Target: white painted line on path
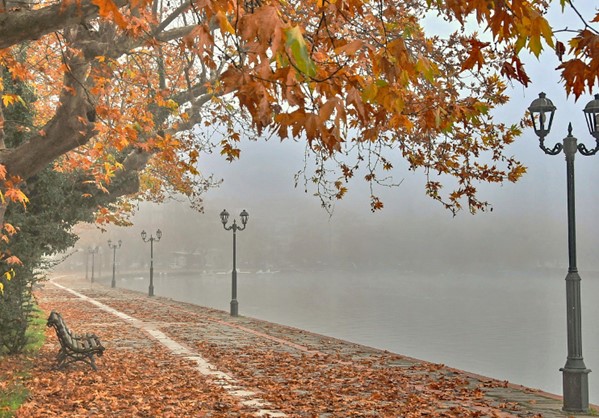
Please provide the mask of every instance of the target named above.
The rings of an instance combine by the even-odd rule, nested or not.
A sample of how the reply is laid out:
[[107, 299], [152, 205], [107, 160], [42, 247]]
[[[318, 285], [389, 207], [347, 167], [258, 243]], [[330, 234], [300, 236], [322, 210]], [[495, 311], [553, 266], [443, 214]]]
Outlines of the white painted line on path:
[[144, 330], [172, 353], [183, 357], [194, 362], [198, 371], [203, 375], [212, 377], [215, 383], [221, 387], [231, 395], [238, 398], [243, 405], [260, 409], [254, 414], [257, 416], [280, 417], [286, 417], [286, 413], [270, 409], [267, 401], [259, 398], [257, 393], [243, 389], [233, 377], [219, 370], [200, 355], [187, 347], [170, 338], [156, 327], [155, 325], [130, 316], [98, 301], [57, 283], [50, 282], [55, 286], [68, 292], [122, 319], [137, 328]]

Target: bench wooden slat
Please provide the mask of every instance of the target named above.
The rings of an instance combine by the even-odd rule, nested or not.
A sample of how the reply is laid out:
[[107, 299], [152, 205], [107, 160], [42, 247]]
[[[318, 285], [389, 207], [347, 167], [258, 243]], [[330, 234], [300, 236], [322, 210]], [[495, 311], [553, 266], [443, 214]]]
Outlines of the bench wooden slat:
[[97, 370], [95, 364], [94, 355], [102, 356], [104, 349], [98, 337], [94, 334], [77, 335], [71, 332], [61, 315], [57, 311], [52, 311], [47, 322], [47, 326], [54, 328], [60, 344], [61, 348], [57, 356], [58, 368], [61, 368], [74, 361], [82, 361], [88, 364], [95, 370]]

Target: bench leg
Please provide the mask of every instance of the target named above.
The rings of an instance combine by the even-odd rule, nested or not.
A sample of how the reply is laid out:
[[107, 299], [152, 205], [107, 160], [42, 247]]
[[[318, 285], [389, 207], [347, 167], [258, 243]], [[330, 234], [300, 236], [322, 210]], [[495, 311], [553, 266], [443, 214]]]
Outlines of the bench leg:
[[94, 353], [88, 354], [73, 353], [69, 353], [62, 349], [57, 356], [57, 364], [54, 368], [60, 370], [65, 368], [69, 364], [79, 361], [83, 362], [87, 364], [95, 371], [97, 371], [97, 367], [95, 363]]
[[93, 354], [89, 356], [90, 360], [89, 363], [93, 370], [96, 371], [97, 371], [97, 368], [95, 363], [95, 359], [93, 355]]

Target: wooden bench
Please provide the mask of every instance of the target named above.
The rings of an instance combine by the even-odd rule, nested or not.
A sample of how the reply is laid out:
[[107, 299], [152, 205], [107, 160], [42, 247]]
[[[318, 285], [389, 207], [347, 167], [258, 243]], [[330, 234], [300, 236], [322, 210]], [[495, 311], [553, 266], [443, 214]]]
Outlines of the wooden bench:
[[47, 321], [47, 326], [55, 329], [61, 347], [57, 357], [57, 368], [60, 369], [73, 362], [80, 361], [87, 363], [95, 370], [97, 370], [94, 359], [94, 355], [102, 356], [105, 349], [100, 342], [99, 338], [94, 334], [90, 334], [80, 335], [72, 333], [67, 326], [62, 317], [58, 312], [52, 311]]

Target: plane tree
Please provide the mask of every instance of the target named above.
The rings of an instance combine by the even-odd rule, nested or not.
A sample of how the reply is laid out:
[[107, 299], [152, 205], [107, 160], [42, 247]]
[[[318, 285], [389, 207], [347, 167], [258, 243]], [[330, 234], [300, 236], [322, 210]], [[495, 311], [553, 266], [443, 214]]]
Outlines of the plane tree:
[[[559, 66], [567, 91], [577, 97], [599, 83], [598, 16], [580, 16], [580, 28], [559, 34], [545, 18], [552, 1], [502, 0], [404, 0], [400, 1], [314, 0], [305, 2], [208, 0], [81, 0], [5, 2], [0, 11], [0, 65], [5, 69], [0, 85], [0, 170], [2, 205], [28, 203], [26, 182], [47, 167], [65, 173], [80, 172], [82, 184], [93, 185], [84, 196], [105, 195], [95, 210], [98, 222], [119, 220], [111, 203], [130, 197], [160, 200], [174, 192], [186, 195], [200, 206], [202, 193], [216, 182], [201, 173], [201, 154], [216, 149], [231, 161], [240, 156], [240, 140], [273, 137], [304, 141], [315, 168], [306, 174], [323, 198], [343, 198], [349, 179], [359, 174], [372, 186], [370, 205], [374, 211], [383, 207], [373, 186], [384, 182], [399, 156], [411, 170], [421, 170], [426, 177], [425, 192], [454, 212], [464, 207], [473, 212], [488, 207], [476, 192], [479, 182], [517, 181], [526, 170], [506, 149], [522, 131], [524, 120], [508, 124], [494, 120], [492, 110], [508, 101], [506, 82], [531, 83], [520, 56], [526, 52], [555, 51], [563, 62]], [[32, 123], [17, 127], [27, 138], [12, 146], [6, 137], [4, 110], [12, 106], [25, 106], [35, 114]], [[426, 16], [449, 21], [457, 30], [446, 35], [428, 35], [422, 21]], [[27, 84], [36, 91], [32, 101], [3, 87], [9, 79]], [[467, 22], [477, 21], [481, 31], [469, 31]], [[579, 12], [570, 1], [560, 0], [562, 7]], [[15, 229], [6, 225], [4, 239]]]

